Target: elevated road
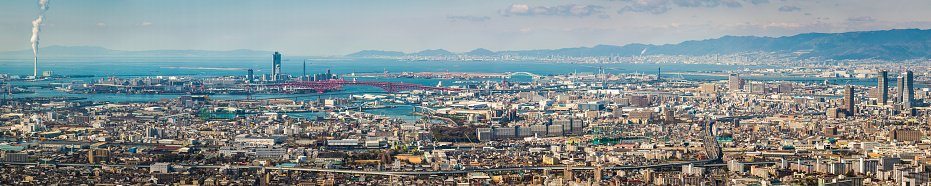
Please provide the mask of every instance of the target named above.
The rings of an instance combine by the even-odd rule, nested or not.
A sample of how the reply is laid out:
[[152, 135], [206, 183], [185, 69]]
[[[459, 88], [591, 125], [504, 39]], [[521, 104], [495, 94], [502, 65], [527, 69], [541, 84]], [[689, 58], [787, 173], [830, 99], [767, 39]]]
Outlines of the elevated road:
[[702, 130], [701, 134], [703, 137], [703, 141], [706, 155], [707, 155], [709, 160], [714, 160], [714, 162], [720, 162], [720, 158], [722, 157], [723, 153], [721, 148], [717, 141], [716, 137], [712, 133], [713, 124], [716, 123], [713, 121], [706, 121], [706, 123], [702, 126]]

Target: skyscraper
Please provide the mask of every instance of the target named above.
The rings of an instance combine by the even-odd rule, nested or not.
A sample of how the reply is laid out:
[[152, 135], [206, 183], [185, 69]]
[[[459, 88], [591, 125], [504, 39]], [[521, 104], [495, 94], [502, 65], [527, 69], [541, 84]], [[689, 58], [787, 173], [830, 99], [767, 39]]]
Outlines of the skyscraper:
[[844, 101], [844, 108], [846, 111], [848, 115], [854, 115], [855, 113], [854, 106], [855, 102], [854, 97], [854, 91], [853, 86], [848, 86], [845, 88]]
[[879, 75], [878, 80], [878, 84], [876, 92], [877, 96], [877, 101], [878, 101], [880, 105], [884, 105], [887, 103], [888, 99], [888, 72], [886, 71], [880, 71], [878, 75]]
[[253, 79], [254, 81], [253, 73], [253, 69], [249, 69], [247, 70], [246, 83], [252, 83]]
[[730, 74], [729, 77], [728, 82], [728, 86], [729, 90], [735, 91], [740, 89], [740, 79], [738, 75], [739, 74]]
[[904, 76], [903, 78], [900, 74], [900, 78], [898, 78], [896, 87], [897, 91], [895, 95], [895, 99], [893, 101], [897, 103], [901, 103], [903, 99], [902, 98], [904, 90], [905, 85], [904, 84]]
[[657, 79], [661, 79], [661, 67], [658, 67], [657, 74]]
[[276, 81], [278, 80], [278, 76], [281, 72], [281, 55], [279, 52], [275, 52], [273, 55], [273, 71], [272, 78], [275, 82]]
[[913, 75], [912, 71], [906, 71], [902, 76], [899, 84], [900, 86], [901, 101], [904, 103], [907, 102], [912, 102], [914, 97], [913, 82]]

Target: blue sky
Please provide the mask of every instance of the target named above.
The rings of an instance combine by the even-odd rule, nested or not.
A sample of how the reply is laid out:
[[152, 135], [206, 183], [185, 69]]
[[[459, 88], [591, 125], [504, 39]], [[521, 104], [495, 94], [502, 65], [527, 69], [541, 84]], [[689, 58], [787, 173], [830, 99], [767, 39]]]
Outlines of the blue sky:
[[[931, 15], [926, 9], [931, 6], [931, 1], [923, 0], [880, 1], [868, 0], [819, 1], [815, 0], [635, 0], [571, 1], [491, 1], [479, 0], [457, 1], [181, 1], [173, 0], [143, 1], [72, 1], [50, 0], [41, 34], [40, 47], [53, 45], [76, 46], [97, 46], [120, 50], [188, 49], [215, 50], [245, 49], [279, 51], [287, 55], [342, 55], [368, 49], [413, 52], [429, 49], [445, 49], [455, 52], [466, 52], [476, 48], [484, 48], [495, 51], [506, 50], [545, 49], [601, 45], [621, 45], [633, 43], [664, 44], [721, 37], [727, 35], [784, 36], [812, 32], [839, 32], [909, 28], [931, 29]], [[0, 1], [0, 51], [29, 50], [32, 25], [39, 11], [36, 0]]]

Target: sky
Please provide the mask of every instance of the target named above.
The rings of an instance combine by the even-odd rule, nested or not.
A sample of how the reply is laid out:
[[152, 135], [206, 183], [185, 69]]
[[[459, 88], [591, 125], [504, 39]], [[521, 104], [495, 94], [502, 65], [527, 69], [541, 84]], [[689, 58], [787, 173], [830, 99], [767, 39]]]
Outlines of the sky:
[[[450, 1], [357, 1], [353, 0], [319, 1], [161, 0], [156, 1], [112, 0], [69, 1], [49, 0], [45, 18], [41, 25], [39, 47], [54, 45], [71, 46], [98, 46], [111, 49], [132, 51], [172, 49], [223, 50], [245, 49], [281, 52], [286, 55], [330, 56], [348, 54], [362, 50], [382, 50], [414, 52], [430, 49], [444, 49], [454, 52], [467, 52], [477, 48], [485, 48], [493, 51], [589, 47], [597, 45], [656, 44], [675, 44], [683, 41], [711, 39], [728, 35], [780, 37], [812, 32], [829, 33], [914, 28], [931, 29], [931, 14], [926, 9], [931, 6], [931, 0], [837, 0], [669, 0], [527, 1], [474, 0]], [[0, 52], [31, 49], [32, 23], [39, 15], [38, 1], [17, 0], [0, 2]]]

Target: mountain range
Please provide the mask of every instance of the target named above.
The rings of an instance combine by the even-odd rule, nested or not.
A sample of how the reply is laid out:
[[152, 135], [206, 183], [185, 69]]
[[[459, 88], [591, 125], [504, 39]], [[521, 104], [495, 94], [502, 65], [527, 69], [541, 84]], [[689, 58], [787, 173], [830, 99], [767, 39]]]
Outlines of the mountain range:
[[[553, 49], [493, 51], [481, 48], [463, 53], [455, 53], [442, 49], [426, 50], [414, 53], [407, 53], [395, 51], [366, 50], [346, 55], [346, 57], [390, 57], [413, 56], [453, 56], [458, 55], [481, 56], [499, 56], [504, 55], [537, 57], [560, 56], [583, 57], [625, 57], [641, 55], [682, 55], [695, 56], [757, 52], [776, 54], [784, 54], [801, 59], [831, 59], [835, 60], [858, 59], [905, 60], [916, 59], [931, 59], [931, 30], [911, 29], [896, 29], [892, 30], [835, 33], [810, 33], [780, 37], [734, 36], [726, 36], [714, 39], [687, 41], [675, 44], [654, 45], [650, 44], [598, 45], [591, 47], [584, 47]], [[42, 47], [39, 51], [40, 57], [99, 56], [135, 56], [144, 57], [148, 56], [171, 57], [245, 57], [268, 56], [271, 51], [239, 50], [222, 51], [200, 50], [159, 50], [131, 51], [115, 50], [92, 46], [54, 46]], [[33, 57], [32, 49], [0, 52], [0, 57]]]
[[[931, 30], [909, 29], [896, 29], [892, 30], [835, 33], [810, 33], [780, 37], [737, 36], [726, 36], [714, 39], [694, 41], [687, 41], [676, 44], [655, 45], [643, 44], [630, 44], [621, 46], [611, 45], [599, 45], [592, 47], [585, 47], [554, 49], [502, 51], [495, 52], [480, 48], [461, 54], [476, 56], [487, 56], [504, 55], [544, 57], [549, 56], [571, 56], [578, 57], [587, 56], [596, 57], [617, 56], [656, 55], [682, 55], [697, 56], [717, 54], [728, 54], [754, 52], [762, 52], [778, 54], [791, 54], [799, 59], [832, 59], [836, 60], [859, 59], [905, 60], [914, 59], [926, 59], [931, 58]], [[443, 49], [437, 49], [408, 54], [394, 51], [378, 51], [368, 50], [346, 55], [348, 57], [399, 56], [413, 55], [420, 56], [456, 55]]]

